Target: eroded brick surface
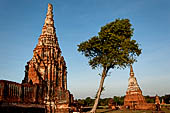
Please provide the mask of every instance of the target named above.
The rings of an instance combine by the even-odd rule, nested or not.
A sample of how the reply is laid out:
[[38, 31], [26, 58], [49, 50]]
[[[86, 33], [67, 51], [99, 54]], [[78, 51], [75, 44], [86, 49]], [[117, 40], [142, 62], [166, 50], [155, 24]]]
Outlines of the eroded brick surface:
[[58, 42], [54, 25], [53, 14], [53, 8], [51, 4], [48, 4], [48, 8], [44, 25], [43, 24], [42, 32], [38, 40], [38, 43], [33, 51], [33, 56], [31, 60], [27, 62], [27, 64], [25, 67], [25, 75], [24, 79], [21, 84], [9, 81], [0, 81], [0, 102], [24, 104], [25, 103], [29, 105], [33, 104], [46, 106], [45, 107], [47, 113], [64, 112], [68, 112], [70, 106], [72, 102], [73, 104], [73, 96], [69, 91], [67, 88], [67, 70], [66, 63], [63, 56], [61, 55], [61, 51]]
[[130, 72], [130, 76], [128, 80], [128, 88], [126, 92], [126, 95], [124, 99], [124, 107], [130, 109], [154, 109], [155, 105], [153, 104], [147, 103], [145, 100], [144, 95], [143, 97], [142, 92], [139, 86], [133, 71], [132, 65], [131, 64]]

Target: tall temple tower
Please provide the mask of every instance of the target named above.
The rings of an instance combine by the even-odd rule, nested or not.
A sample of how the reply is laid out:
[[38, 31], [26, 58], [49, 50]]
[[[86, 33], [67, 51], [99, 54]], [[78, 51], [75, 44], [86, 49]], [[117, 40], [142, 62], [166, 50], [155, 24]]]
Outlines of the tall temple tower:
[[44, 81], [51, 85], [51, 83], [55, 86], [53, 87], [58, 87], [58, 88], [67, 90], [67, 77], [66, 64], [62, 55], [61, 57], [61, 51], [59, 47], [58, 41], [56, 35], [55, 26], [54, 28], [53, 11], [52, 13], [53, 8], [51, 4], [48, 4], [48, 9], [45, 21], [45, 23], [42, 29], [42, 32], [38, 40], [38, 43], [33, 51], [33, 57], [27, 64], [25, 72], [25, 81], [28, 82], [32, 82], [33, 84], [37, 83], [40, 84]]
[[135, 76], [134, 75], [133, 69], [131, 64], [130, 69], [130, 76], [128, 80], [128, 88], [126, 92], [126, 95], [124, 99], [124, 106], [127, 108], [131, 109], [135, 109], [135, 107], [144, 104], [142, 105], [146, 104], [144, 96], [143, 97], [142, 92], [139, 86]]
[[38, 40], [38, 43], [33, 51], [33, 58], [29, 61], [25, 67], [25, 77], [23, 81], [23, 83], [37, 84], [40, 84], [44, 86], [44, 96], [45, 94], [44, 100], [45, 105], [46, 103], [47, 108], [47, 112], [52, 113], [56, 112], [57, 107], [58, 108], [66, 108], [69, 106], [70, 102], [71, 95], [67, 89], [67, 69], [65, 61], [63, 56], [61, 56], [61, 51], [58, 42], [54, 25], [53, 14], [53, 8], [51, 4], [48, 4], [48, 8], [46, 16], [44, 26], [43, 24], [42, 32]]

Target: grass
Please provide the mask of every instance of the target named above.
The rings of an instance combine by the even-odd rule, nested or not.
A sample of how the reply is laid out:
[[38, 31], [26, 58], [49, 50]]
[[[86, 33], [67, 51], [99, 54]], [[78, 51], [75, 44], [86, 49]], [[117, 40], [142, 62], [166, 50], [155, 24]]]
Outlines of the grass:
[[[150, 110], [118, 110], [104, 109], [97, 109], [97, 113], [152, 113], [152, 111]], [[166, 113], [170, 113], [170, 110], [169, 110], [165, 108], [160, 109]]]

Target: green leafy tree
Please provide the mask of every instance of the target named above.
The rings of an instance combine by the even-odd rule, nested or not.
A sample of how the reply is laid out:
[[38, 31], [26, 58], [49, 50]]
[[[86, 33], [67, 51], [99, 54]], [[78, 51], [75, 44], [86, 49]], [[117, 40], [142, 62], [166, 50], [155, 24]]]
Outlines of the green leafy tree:
[[155, 96], [154, 98], [149, 96], [148, 94], [146, 97], [145, 95], [145, 99], [147, 103], [155, 103]]
[[87, 104], [87, 106], [92, 106], [93, 102], [93, 101], [94, 100], [89, 97], [88, 96], [85, 100]]
[[122, 97], [114, 96], [113, 99], [116, 104], [116, 106], [119, 105], [123, 105], [124, 101], [124, 97]]
[[116, 20], [102, 27], [101, 28], [100, 33], [99, 31], [98, 36], [95, 36], [88, 40], [79, 44], [78, 47], [78, 51], [82, 53], [83, 55], [89, 59], [89, 65], [93, 68], [91, 69], [95, 69], [98, 67], [102, 68], [101, 80], [100, 83], [96, 97], [94, 105], [91, 111], [89, 112], [93, 113], [95, 112], [98, 104], [103, 87], [103, 84], [105, 79], [108, 74], [110, 69], [121, 68], [125, 68], [136, 61], [136, 56], [139, 56], [141, 53], [141, 49], [139, 48], [139, 44], [134, 40], [130, 39], [133, 35], [133, 30], [134, 30], [128, 19], [116, 19]]
[[105, 99], [100, 99], [98, 105], [101, 106], [107, 106], [108, 104], [108, 102], [109, 98], [103, 98]]
[[165, 103], [168, 104], [170, 104], [170, 94], [164, 96], [161, 98], [163, 98]]
[[113, 97], [115, 104], [116, 102], [116, 107], [119, 103], [119, 97], [115, 96], [114, 95], [114, 99]]
[[82, 106], [86, 106], [84, 105], [86, 104], [84, 99], [78, 99], [78, 104]]
[[124, 103], [124, 96], [121, 96], [119, 101], [119, 105], [123, 105]]

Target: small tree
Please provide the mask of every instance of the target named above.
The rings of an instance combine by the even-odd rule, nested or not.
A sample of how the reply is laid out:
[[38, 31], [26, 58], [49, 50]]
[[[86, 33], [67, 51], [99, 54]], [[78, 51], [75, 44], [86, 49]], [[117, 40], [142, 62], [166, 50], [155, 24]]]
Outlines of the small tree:
[[85, 100], [87, 104], [87, 106], [92, 106], [93, 104], [93, 100], [89, 97], [88, 96]]
[[89, 65], [94, 69], [98, 67], [101, 67], [102, 69], [101, 79], [99, 87], [95, 101], [94, 105], [91, 111], [89, 112], [94, 113], [95, 113], [100, 97], [101, 93], [103, 89], [103, 84], [106, 77], [107, 76], [110, 69], [119, 68], [123, 68], [123, 69], [127, 66], [135, 62], [136, 60], [136, 56], [139, 56], [141, 53], [141, 49], [139, 49], [138, 44], [136, 41], [131, 39], [131, 38], [133, 35], [133, 28], [130, 27], [133, 25], [131, 25], [129, 20], [127, 19], [116, 19], [116, 20], [102, 27], [98, 35], [93, 37], [87, 41], [83, 42], [78, 45], [78, 50], [80, 53], [81, 51], [83, 55], [89, 59]]

